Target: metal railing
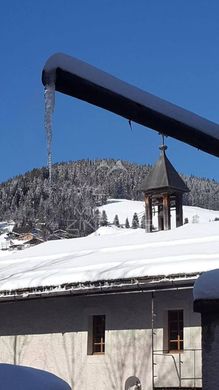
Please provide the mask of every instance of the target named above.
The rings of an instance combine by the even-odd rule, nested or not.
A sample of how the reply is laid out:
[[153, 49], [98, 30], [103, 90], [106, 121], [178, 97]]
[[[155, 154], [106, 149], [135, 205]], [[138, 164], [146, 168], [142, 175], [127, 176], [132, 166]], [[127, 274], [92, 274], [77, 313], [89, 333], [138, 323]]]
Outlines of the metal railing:
[[[167, 351], [159, 350], [154, 350], [153, 353], [153, 388], [156, 389], [156, 387], [161, 388], [171, 388], [169, 387], [178, 388], [201, 388], [202, 383], [201, 366], [201, 357], [202, 349], [185, 349], [182, 351], [172, 353]], [[166, 370], [163, 370], [165, 366]]]

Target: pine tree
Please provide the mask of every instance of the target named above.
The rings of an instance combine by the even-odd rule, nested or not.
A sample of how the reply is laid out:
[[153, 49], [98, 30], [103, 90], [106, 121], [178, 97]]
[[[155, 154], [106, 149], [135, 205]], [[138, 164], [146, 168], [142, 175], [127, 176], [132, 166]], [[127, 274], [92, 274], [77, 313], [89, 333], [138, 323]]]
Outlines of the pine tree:
[[107, 215], [105, 210], [103, 210], [101, 215], [100, 222], [100, 226], [107, 226], [108, 224], [108, 220]]
[[117, 213], [114, 218], [113, 224], [118, 227], [120, 227], [119, 219]]
[[137, 213], [135, 212], [133, 216], [132, 223], [132, 228], [134, 229], [139, 228], [139, 221]]
[[130, 228], [130, 226], [128, 218], [126, 218], [125, 223], [125, 228]]
[[96, 209], [94, 213], [94, 220], [95, 228], [98, 229], [100, 225], [100, 213], [99, 209]]

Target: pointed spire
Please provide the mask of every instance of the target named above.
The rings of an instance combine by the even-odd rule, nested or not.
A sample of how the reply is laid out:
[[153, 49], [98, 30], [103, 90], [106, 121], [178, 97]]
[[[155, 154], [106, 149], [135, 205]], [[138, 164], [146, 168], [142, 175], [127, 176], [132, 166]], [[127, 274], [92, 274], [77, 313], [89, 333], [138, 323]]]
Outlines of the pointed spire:
[[162, 144], [159, 148], [161, 153], [159, 159], [152, 170], [144, 180], [140, 189], [144, 193], [146, 220], [146, 231], [151, 233], [153, 224], [152, 223], [153, 216], [152, 211], [152, 207], [155, 207], [158, 217], [158, 230], [167, 230], [171, 229], [171, 207], [175, 207], [176, 214], [176, 227], [181, 226], [183, 223], [182, 194], [189, 191], [189, 189], [168, 159], [166, 155], [167, 146], [164, 143], [164, 137], [162, 134]]
[[189, 192], [188, 188], [182, 179], [169, 160], [166, 155], [167, 146], [164, 143], [164, 137], [162, 134], [162, 139], [163, 143], [159, 148], [161, 152], [159, 159], [152, 170], [147, 176], [143, 182], [140, 189], [142, 191], [145, 193], [158, 193], [164, 190], [169, 193], [174, 192], [184, 193], [185, 192]]

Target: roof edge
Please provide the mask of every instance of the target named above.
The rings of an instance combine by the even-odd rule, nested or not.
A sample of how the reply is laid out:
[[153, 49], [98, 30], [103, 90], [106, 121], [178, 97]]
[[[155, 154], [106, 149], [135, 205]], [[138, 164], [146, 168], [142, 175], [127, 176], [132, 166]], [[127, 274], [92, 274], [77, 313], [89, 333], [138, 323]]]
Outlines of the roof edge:
[[69, 296], [117, 294], [126, 293], [149, 292], [167, 290], [173, 290], [185, 288], [192, 288], [196, 279], [200, 276], [200, 273], [192, 273], [188, 274], [182, 273], [184, 274], [170, 275], [163, 275], [147, 277], [133, 278], [110, 280], [100, 280], [95, 282], [75, 283], [68, 283], [57, 286], [40, 286], [36, 288], [17, 289], [9, 291], [7, 290], [0, 291], [0, 302], [11, 301], [15, 301], [44, 298]]

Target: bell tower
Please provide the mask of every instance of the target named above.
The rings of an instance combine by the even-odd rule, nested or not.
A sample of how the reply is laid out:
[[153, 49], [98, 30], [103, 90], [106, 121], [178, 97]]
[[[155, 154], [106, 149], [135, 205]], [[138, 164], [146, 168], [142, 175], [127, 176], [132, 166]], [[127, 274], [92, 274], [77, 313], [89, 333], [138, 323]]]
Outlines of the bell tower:
[[163, 143], [160, 148], [160, 157], [152, 170], [144, 180], [140, 188], [140, 191], [144, 192], [145, 208], [146, 232], [151, 232], [153, 225], [153, 210], [156, 210], [158, 219], [158, 230], [167, 230], [171, 229], [171, 210], [175, 208], [176, 222], [176, 227], [183, 225], [183, 214], [182, 201], [183, 193], [190, 191], [173, 166], [168, 159], [166, 155], [167, 146]]

